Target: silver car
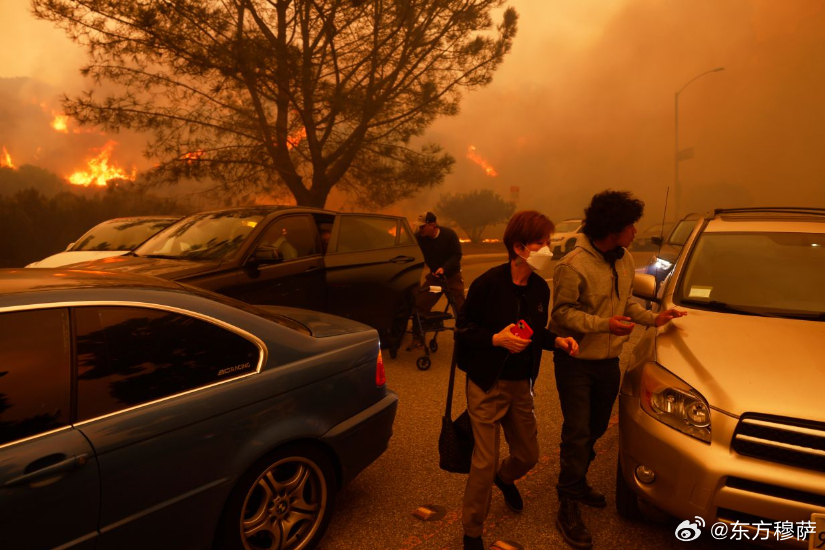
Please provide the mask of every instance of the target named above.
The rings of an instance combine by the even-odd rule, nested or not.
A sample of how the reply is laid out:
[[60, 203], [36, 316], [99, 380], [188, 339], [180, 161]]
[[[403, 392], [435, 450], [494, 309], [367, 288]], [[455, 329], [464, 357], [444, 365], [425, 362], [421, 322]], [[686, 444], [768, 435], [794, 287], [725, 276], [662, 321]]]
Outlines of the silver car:
[[[620, 390], [620, 443], [617, 479], [617, 508], [624, 517], [640, 517], [640, 502], [711, 531], [706, 537], [740, 525], [747, 537], [806, 546], [808, 538], [825, 539], [820, 533], [825, 511], [825, 209], [799, 208], [753, 208], [715, 211], [695, 226], [674, 272], [665, 280], [659, 308], [680, 307], [689, 314], [658, 329], [648, 329], [633, 353]], [[637, 296], [655, 300], [653, 275], [637, 275], [634, 290]]]

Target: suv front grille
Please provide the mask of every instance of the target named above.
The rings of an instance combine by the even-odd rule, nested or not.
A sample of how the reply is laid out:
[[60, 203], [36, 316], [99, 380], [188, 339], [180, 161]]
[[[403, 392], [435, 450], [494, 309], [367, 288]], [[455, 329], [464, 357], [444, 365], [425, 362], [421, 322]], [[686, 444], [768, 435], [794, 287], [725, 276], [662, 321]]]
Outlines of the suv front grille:
[[749, 414], [741, 418], [734, 434], [732, 444], [733, 450], [740, 454], [772, 462], [780, 463], [825, 473], [825, 424], [816, 422], [765, 415]]

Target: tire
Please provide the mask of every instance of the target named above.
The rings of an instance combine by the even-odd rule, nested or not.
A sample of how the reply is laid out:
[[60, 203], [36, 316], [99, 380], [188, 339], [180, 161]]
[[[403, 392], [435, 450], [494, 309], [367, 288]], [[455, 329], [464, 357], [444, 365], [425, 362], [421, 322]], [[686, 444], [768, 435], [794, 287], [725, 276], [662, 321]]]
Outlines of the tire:
[[617, 460], [616, 485], [616, 505], [619, 515], [626, 519], [635, 520], [639, 520], [643, 519], [642, 513], [639, 506], [638, 496], [627, 483], [624, 478], [620, 460]]
[[439, 346], [437, 342], [434, 338], [430, 340], [429, 345], [430, 351], [434, 353], [437, 352]]
[[334, 509], [336, 482], [333, 466], [324, 452], [307, 444], [294, 444], [274, 451], [260, 459], [241, 476], [230, 495], [221, 518], [215, 545], [219, 550], [310, 550], [316, 547], [328, 526]]
[[398, 354], [398, 348], [396, 347], [392, 347], [394, 348], [390, 348], [389, 353], [391, 359], [396, 359]]
[[431, 361], [428, 356], [424, 355], [419, 357], [416, 362], [417, 369], [424, 371], [428, 370], [431, 366]]

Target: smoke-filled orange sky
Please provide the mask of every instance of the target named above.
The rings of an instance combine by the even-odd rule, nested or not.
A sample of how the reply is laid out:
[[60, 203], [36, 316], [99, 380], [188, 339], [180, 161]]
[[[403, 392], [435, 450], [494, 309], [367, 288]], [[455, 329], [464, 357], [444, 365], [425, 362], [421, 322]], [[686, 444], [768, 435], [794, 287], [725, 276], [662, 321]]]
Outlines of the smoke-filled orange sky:
[[[442, 187], [391, 208], [400, 212], [432, 208], [442, 193], [489, 187], [509, 200], [511, 186], [519, 186], [518, 208], [538, 208], [556, 220], [579, 215], [592, 194], [607, 187], [632, 190], [649, 205], [644, 222], [652, 225], [661, 215], [665, 193], [674, 180], [674, 93], [695, 76], [718, 66], [726, 69], [700, 77], [682, 92], [679, 103], [679, 148], [693, 148], [694, 157], [679, 164], [683, 187], [681, 213], [721, 206], [787, 205], [825, 206], [825, 4], [820, 0], [511, 0], [521, 18], [513, 50], [488, 88], [468, 94], [457, 117], [438, 120], [425, 137], [442, 144], [458, 161]], [[28, 76], [43, 81], [59, 91], [78, 92], [84, 84], [78, 73], [85, 54], [55, 29], [29, 15], [27, 0], [4, 0], [0, 5], [0, 77]], [[466, 156], [469, 145], [498, 173], [493, 177]], [[138, 151], [132, 151], [126, 163], [139, 161]]]

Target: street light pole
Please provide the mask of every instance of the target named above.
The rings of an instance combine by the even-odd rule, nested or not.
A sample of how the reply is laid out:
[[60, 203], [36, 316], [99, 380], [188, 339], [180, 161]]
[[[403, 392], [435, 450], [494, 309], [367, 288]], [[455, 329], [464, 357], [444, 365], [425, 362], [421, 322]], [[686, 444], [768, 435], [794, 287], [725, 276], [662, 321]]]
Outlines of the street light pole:
[[679, 218], [679, 213], [681, 197], [681, 184], [679, 178], [679, 164], [680, 160], [679, 137], [679, 127], [678, 123], [679, 119], [678, 112], [679, 100], [679, 96], [684, 89], [693, 82], [703, 76], [713, 72], [718, 72], [724, 70], [724, 67], [718, 67], [704, 72], [694, 77], [685, 84], [675, 93], [674, 102], [674, 192], [674, 216], [677, 221]]

